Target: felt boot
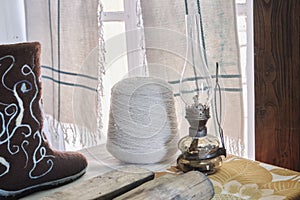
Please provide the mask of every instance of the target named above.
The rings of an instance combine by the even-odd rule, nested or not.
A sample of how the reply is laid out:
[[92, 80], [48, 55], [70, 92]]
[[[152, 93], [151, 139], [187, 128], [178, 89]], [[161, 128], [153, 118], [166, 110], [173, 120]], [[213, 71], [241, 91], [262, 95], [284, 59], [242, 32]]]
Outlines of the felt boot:
[[41, 189], [49, 188], [61, 185], [69, 182], [78, 178], [84, 174], [87, 166], [87, 162], [84, 156], [78, 153], [64, 152], [59, 152], [51, 149], [48, 144], [42, 131], [43, 123], [43, 119], [41, 105], [40, 57], [41, 45], [34, 41], [33, 43], [26, 43], [6, 45], [0, 45], [0, 148], [0, 199], [7, 197], [20, 197]]

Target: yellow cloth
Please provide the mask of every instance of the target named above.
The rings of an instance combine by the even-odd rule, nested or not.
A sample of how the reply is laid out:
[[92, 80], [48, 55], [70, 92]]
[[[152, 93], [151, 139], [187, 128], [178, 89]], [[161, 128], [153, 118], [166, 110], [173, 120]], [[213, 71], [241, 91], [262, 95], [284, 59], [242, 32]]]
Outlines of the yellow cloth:
[[272, 200], [287, 199], [300, 199], [300, 173], [259, 162], [231, 156], [224, 160], [222, 167], [214, 175], [208, 175], [214, 186], [215, 192], [214, 200], [225, 199], [248, 199], [263, 200], [268, 199]]

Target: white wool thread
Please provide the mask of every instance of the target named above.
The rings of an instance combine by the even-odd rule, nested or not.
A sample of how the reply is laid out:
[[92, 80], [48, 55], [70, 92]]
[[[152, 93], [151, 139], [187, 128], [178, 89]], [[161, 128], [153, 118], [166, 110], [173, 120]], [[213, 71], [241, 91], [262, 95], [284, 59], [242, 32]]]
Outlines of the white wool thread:
[[120, 160], [131, 163], [154, 163], [166, 160], [171, 157], [177, 152], [178, 132], [178, 127], [173, 93], [171, 88], [168, 83], [162, 80], [150, 77], [136, 77], [125, 79], [119, 82], [112, 88], [110, 113], [108, 131], [107, 150], [115, 157]]

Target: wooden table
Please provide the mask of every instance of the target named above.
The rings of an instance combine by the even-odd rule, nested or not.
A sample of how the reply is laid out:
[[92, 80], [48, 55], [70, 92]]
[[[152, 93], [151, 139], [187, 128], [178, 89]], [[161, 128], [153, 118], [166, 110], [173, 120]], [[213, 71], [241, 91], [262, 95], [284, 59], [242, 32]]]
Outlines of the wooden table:
[[[214, 186], [215, 194], [214, 199], [271, 199], [300, 199], [300, 173], [266, 164], [232, 156], [229, 156], [224, 162], [222, 167], [214, 174], [209, 176]], [[76, 181], [67, 185], [57, 188], [33, 194], [21, 199], [38, 199], [44, 196], [46, 196], [96, 176], [127, 165], [126, 163], [123, 163], [116, 159], [108, 153], [104, 145], [100, 145], [98, 146], [81, 150], [82, 153], [86, 155], [89, 163], [87, 172], [83, 177]], [[149, 165], [140, 165], [138, 166], [156, 172], [160, 175], [166, 173], [181, 173], [178, 171], [174, 170], [175, 162], [177, 156], [169, 160], [162, 163]]]

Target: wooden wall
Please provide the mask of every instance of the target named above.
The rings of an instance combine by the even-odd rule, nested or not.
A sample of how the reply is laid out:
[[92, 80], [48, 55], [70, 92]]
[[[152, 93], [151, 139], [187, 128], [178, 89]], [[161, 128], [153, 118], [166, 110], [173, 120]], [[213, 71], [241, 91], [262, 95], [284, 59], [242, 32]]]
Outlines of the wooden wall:
[[255, 142], [256, 160], [295, 170], [300, 172], [300, 39], [300, 0], [254, 0], [254, 29], [255, 91]]

